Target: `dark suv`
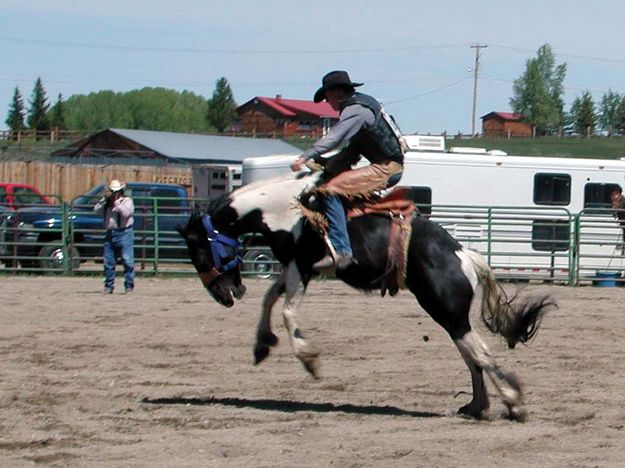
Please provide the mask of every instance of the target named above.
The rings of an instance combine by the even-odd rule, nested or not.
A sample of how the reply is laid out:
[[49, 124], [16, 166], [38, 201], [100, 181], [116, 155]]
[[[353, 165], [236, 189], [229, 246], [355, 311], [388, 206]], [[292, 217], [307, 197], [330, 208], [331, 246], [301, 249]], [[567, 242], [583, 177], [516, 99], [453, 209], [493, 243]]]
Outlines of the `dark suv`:
[[[11, 213], [6, 237], [12, 238], [13, 246], [8, 245], [8, 250], [16, 253], [22, 267], [31, 268], [60, 269], [64, 267], [64, 254], [68, 251], [72, 269], [77, 269], [81, 261], [90, 260], [101, 260], [104, 231], [102, 216], [93, 213], [93, 206], [106, 192], [105, 184], [101, 184], [75, 199], [69, 204], [65, 203], [42, 207], [34, 207], [18, 209]], [[185, 243], [174, 227], [186, 222], [191, 210], [190, 200], [184, 187], [179, 185], [136, 182], [128, 182], [126, 186], [126, 193], [132, 197], [135, 205], [134, 225], [135, 237], [135, 258], [140, 259], [152, 259], [156, 256], [161, 257], [180, 258], [185, 251]]]

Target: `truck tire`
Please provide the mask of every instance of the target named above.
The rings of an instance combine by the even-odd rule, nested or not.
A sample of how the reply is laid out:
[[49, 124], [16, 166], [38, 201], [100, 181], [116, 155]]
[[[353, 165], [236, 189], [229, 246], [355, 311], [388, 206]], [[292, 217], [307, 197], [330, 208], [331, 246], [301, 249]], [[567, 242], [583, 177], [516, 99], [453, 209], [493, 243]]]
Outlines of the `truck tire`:
[[270, 250], [265, 248], [260, 249], [258, 248], [251, 248], [243, 255], [243, 271], [253, 273], [253, 275], [259, 278], [265, 279], [280, 271], [281, 265], [278, 263]]
[[[42, 247], [39, 253], [39, 266], [43, 271], [44, 274], [57, 274], [62, 273], [63, 263], [63, 250], [58, 242], [50, 242]], [[79, 252], [75, 247], [71, 247], [71, 257], [73, 270], [77, 270], [80, 265], [80, 259]]]

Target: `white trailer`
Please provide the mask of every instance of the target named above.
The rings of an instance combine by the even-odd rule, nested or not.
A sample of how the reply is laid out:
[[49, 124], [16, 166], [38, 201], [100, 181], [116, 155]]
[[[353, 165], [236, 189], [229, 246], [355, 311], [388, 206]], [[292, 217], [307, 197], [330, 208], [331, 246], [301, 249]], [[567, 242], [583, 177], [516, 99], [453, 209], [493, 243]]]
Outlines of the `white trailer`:
[[[500, 151], [488, 151], [471, 148], [453, 148], [446, 152], [432, 144], [432, 137], [428, 137], [428, 151], [409, 151], [405, 156], [405, 167], [400, 185], [411, 187], [413, 199], [421, 206], [421, 211], [440, 224], [461, 243], [482, 252], [499, 276], [560, 279], [569, 281], [575, 272], [575, 281], [596, 278], [598, 272], [625, 270], [621, 229], [610, 210], [610, 192], [625, 185], [625, 161], [618, 160], [509, 156]], [[289, 172], [294, 155], [263, 158], [250, 158], [243, 161], [243, 184]], [[413, 140], [412, 148], [419, 147]]]

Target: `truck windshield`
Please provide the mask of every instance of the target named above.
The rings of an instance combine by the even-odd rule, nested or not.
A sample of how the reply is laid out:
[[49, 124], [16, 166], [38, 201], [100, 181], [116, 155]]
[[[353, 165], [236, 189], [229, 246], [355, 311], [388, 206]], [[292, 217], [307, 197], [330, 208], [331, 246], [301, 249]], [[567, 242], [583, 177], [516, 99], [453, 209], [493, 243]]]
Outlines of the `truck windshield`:
[[84, 194], [74, 199], [73, 205], [76, 207], [86, 207], [93, 206], [98, 200], [98, 199], [104, 195], [105, 188], [105, 184], [101, 184], [89, 190], [89, 191]]

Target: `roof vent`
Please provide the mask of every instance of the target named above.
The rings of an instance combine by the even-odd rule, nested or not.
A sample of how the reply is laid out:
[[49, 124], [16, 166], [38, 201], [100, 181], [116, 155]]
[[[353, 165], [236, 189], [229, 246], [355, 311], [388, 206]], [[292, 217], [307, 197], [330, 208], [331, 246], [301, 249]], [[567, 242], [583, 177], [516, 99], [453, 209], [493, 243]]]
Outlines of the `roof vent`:
[[465, 147], [451, 147], [449, 151], [450, 153], [475, 154], [487, 154], [487, 150], [485, 148]]
[[415, 135], [404, 135], [403, 138], [404, 138], [409, 149], [415, 151], [445, 151], [445, 140], [443, 136]]

